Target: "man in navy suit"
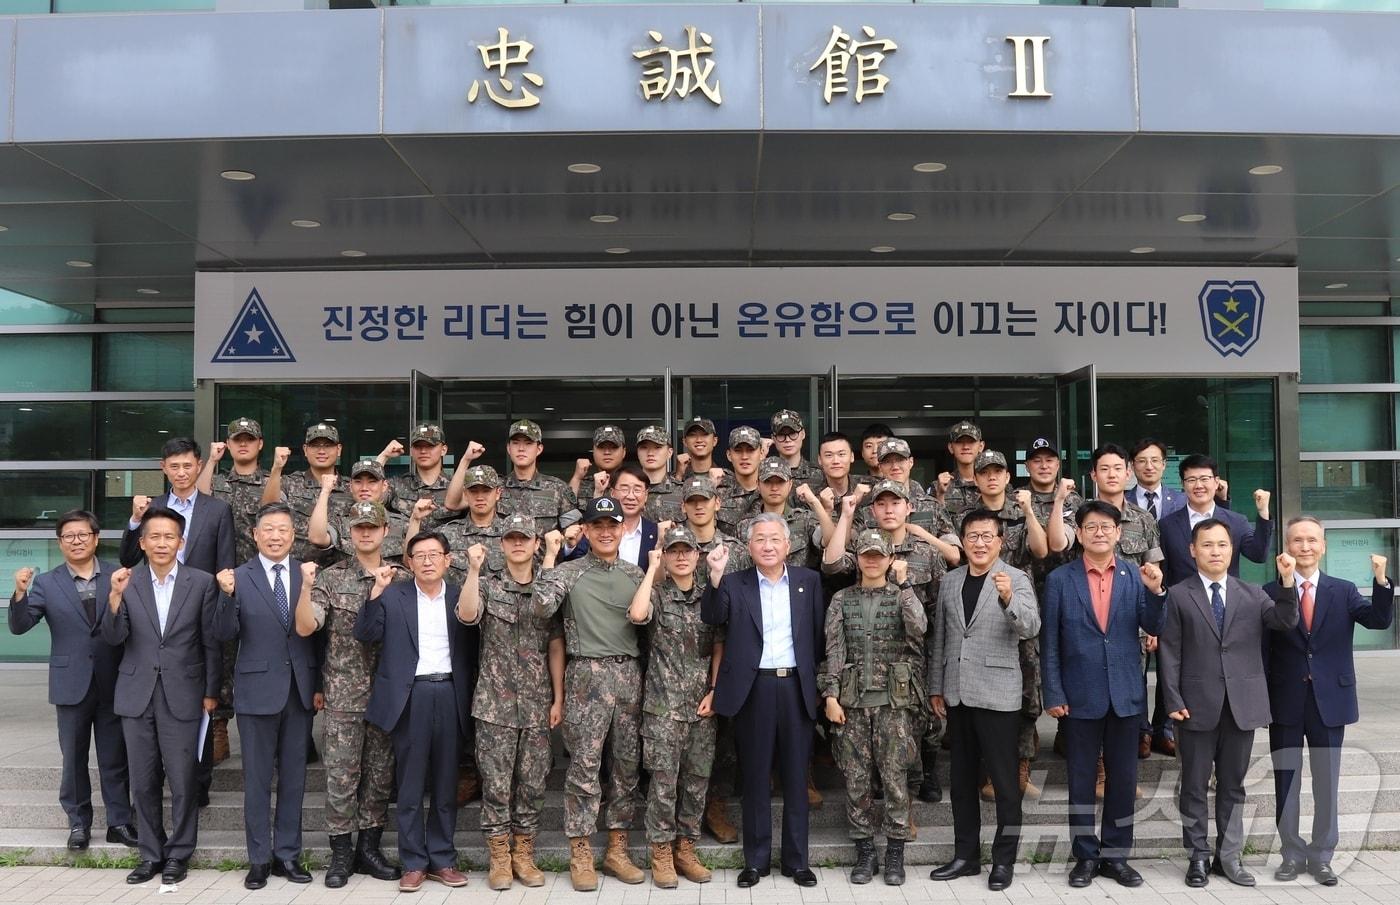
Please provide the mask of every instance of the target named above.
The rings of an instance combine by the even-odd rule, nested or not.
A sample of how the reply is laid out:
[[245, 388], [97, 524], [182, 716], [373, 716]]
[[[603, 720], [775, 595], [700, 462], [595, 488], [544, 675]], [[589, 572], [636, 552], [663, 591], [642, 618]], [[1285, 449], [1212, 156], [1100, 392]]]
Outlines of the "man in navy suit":
[[1158, 521], [1187, 505], [1185, 493], [1161, 485], [1166, 462], [1167, 450], [1163, 442], [1154, 438], [1143, 438], [1131, 450], [1130, 463], [1137, 483], [1125, 493], [1131, 501]]
[[[645, 570], [649, 565], [648, 553], [657, 546], [658, 523], [643, 516], [643, 512], [648, 500], [649, 480], [640, 466], [634, 463], [626, 463], [613, 472], [595, 475], [596, 496], [611, 496], [617, 499], [623, 515], [622, 534], [618, 548], [618, 558]], [[587, 537], [581, 537], [576, 545], [560, 559], [566, 561], [582, 558], [590, 548]], [[574, 536], [578, 537], [582, 530], [581, 523]]]
[[788, 524], [777, 514], [759, 514], [752, 523], [747, 544], [753, 567], [725, 575], [730, 550], [721, 543], [707, 557], [709, 577], [702, 599], [702, 618], [707, 624], [727, 626], [726, 648], [715, 689], [714, 710], [733, 719], [743, 777], [742, 804], [744, 867], [738, 878], [739, 887], [751, 887], [770, 871], [772, 837], [769, 775], [775, 759], [783, 793], [784, 809], [781, 848], [781, 872], [805, 888], [817, 885], [808, 860], [807, 772], [818, 705], [817, 664], [819, 651], [824, 652], [824, 608], [820, 575], [813, 570], [785, 564], [790, 548]]
[[1197, 565], [1190, 552], [1192, 530], [1199, 523], [1212, 518], [1224, 523], [1229, 531], [1234, 553], [1228, 568], [1228, 575], [1239, 577], [1239, 560], [1241, 555], [1257, 563], [1264, 563], [1269, 559], [1273, 527], [1269, 514], [1270, 492], [1262, 489], [1254, 491], [1254, 501], [1259, 515], [1252, 527], [1243, 516], [1218, 504], [1216, 494], [1220, 483], [1216, 461], [1208, 456], [1196, 454], [1186, 457], [1180, 464], [1180, 473], [1187, 498], [1187, 505], [1159, 521], [1161, 544], [1166, 557], [1166, 582], [1168, 587], [1197, 574]]
[[[1335, 886], [1339, 879], [1329, 864], [1338, 840], [1338, 786], [1345, 725], [1359, 720], [1352, 641], [1357, 624], [1376, 631], [1390, 628], [1393, 616], [1393, 587], [1385, 572], [1387, 557], [1371, 555], [1373, 586], [1369, 601], [1351, 582], [1321, 573], [1318, 566], [1326, 550], [1323, 525], [1315, 517], [1304, 515], [1289, 520], [1285, 534], [1285, 550], [1297, 560], [1295, 584], [1301, 608], [1297, 628], [1269, 634], [1266, 665], [1273, 721], [1269, 729], [1276, 790], [1276, 815], [1284, 860], [1274, 875], [1278, 881], [1292, 880], [1306, 870], [1322, 885]], [[1300, 833], [1299, 802], [1303, 744], [1306, 740], [1310, 755], [1314, 811], [1311, 843], [1305, 842]], [[1265, 590], [1272, 594], [1278, 587], [1270, 584]]]
[[106, 840], [135, 847], [137, 843], [129, 794], [127, 759], [120, 718], [113, 711], [113, 694], [123, 650], [105, 644], [99, 636], [100, 608], [108, 595], [114, 566], [96, 559], [100, 525], [92, 512], [75, 509], [58, 517], [56, 531], [64, 564], [36, 577], [33, 568], [19, 568], [14, 577], [15, 590], [8, 611], [9, 629], [20, 636], [45, 619], [50, 631], [49, 700], [56, 708], [62, 767], [59, 801], [68, 818], [70, 833], [67, 845], [71, 851], [88, 848], [93, 815], [88, 760], [91, 739], [95, 734], [102, 797], [107, 816]]
[[[1133, 845], [1133, 808], [1136, 783], [1138, 726], [1146, 712], [1145, 682], [1139, 668], [1139, 630], [1155, 636], [1159, 632], [1164, 602], [1162, 573], [1155, 564], [1136, 565], [1116, 560], [1115, 551], [1121, 531], [1121, 515], [1116, 507], [1096, 499], [1082, 504], [1075, 517], [1082, 558], [1053, 570], [1046, 582], [1041, 639], [1045, 712], [1061, 720], [1060, 731], [1066, 734], [1069, 789], [1069, 815], [1076, 863], [1069, 877], [1070, 887], [1085, 888], [1097, 874], [1110, 877], [1125, 887], [1141, 886], [1142, 878], [1126, 861]], [[1093, 833], [1096, 767], [1101, 754], [1105, 771], [1104, 807], [1100, 835]]]

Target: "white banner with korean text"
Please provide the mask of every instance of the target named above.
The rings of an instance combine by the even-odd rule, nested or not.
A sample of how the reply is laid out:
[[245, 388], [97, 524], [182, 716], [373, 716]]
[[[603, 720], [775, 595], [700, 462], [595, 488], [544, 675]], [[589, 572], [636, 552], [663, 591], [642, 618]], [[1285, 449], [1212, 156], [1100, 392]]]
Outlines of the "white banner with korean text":
[[1100, 374], [1255, 375], [1297, 372], [1299, 361], [1297, 270], [1290, 268], [1184, 267], [912, 267], [696, 268], [330, 272], [200, 273], [196, 280], [195, 377], [228, 380], [404, 379], [414, 369], [442, 378], [505, 378], [675, 374], [762, 375], [824, 373], [834, 364], [845, 374], [1056, 374], [1094, 363]]

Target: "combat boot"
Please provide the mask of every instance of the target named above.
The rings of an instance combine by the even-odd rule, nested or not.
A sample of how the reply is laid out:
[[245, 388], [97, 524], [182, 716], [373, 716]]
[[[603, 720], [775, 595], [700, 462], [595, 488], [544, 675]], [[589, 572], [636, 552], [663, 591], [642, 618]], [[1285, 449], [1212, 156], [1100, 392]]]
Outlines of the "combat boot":
[[641, 884], [645, 878], [645, 873], [631, 861], [628, 852], [628, 834], [626, 830], [608, 830], [608, 843], [602, 863], [602, 871], [605, 875], [612, 876], [627, 884]]
[[534, 862], [534, 849], [535, 839], [534, 835], [515, 834], [513, 838], [514, 845], [511, 860], [514, 876], [521, 881], [524, 886], [533, 888], [543, 886], [545, 882], [544, 874]]
[[595, 891], [598, 883], [594, 865], [594, 858], [588, 836], [570, 838], [570, 877], [575, 891]]
[[501, 834], [486, 837], [489, 858], [488, 871], [488, 887], [492, 890], [500, 891], [509, 889], [512, 884], [512, 867], [509, 838], [508, 834]]
[[820, 808], [824, 802], [824, 798], [816, 786], [810, 770], [807, 779], [807, 796], [809, 808]]
[[456, 793], [457, 806], [460, 808], [471, 802], [480, 800], [482, 792], [479, 775], [473, 765], [459, 766]]
[[677, 887], [678, 881], [673, 859], [672, 844], [668, 842], [651, 844], [651, 868], [655, 886], [664, 889], [672, 889]]
[[231, 753], [228, 732], [228, 720], [224, 717], [211, 720], [210, 728], [212, 732], [212, 755], [213, 763], [217, 765], [228, 759]]
[[731, 844], [738, 841], [738, 832], [729, 819], [726, 800], [719, 795], [711, 794], [707, 802], [704, 817], [704, 827], [720, 844]]
[[673, 861], [677, 871], [689, 881], [695, 883], [708, 883], [712, 878], [712, 872], [699, 861], [695, 848], [695, 840], [688, 837], [679, 837], [675, 840]]
[[359, 834], [353, 869], [355, 873], [367, 875], [379, 880], [389, 881], [401, 879], [401, 869], [392, 864], [385, 856], [380, 847], [383, 827], [362, 829]]
[[926, 753], [923, 757], [923, 777], [917, 793], [919, 800], [928, 803], [936, 803], [941, 801], [943, 797], [943, 791], [937, 773], [937, 751]]
[[351, 835], [347, 833], [329, 836], [331, 855], [324, 879], [325, 886], [329, 888], [340, 888], [346, 885], [352, 870], [354, 858], [354, 846]]
[[879, 869], [876, 859], [874, 840], [870, 838], [855, 840], [856, 852], [856, 861], [849, 874], [849, 881], [853, 884], [861, 885], [870, 883], [875, 872]]
[[884, 881], [886, 885], [903, 885], [905, 881], [904, 858], [905, 840], [887, 839], [886, 859], [884, 873]]
[[1030, 781], [1030, 761], [1027, 759], [1021, 759], [1019, 763], [1018, 774], [1019, 772], [1018, 781], [1022, 796], [1035, 799], [1041, 797], [1041, 790]]

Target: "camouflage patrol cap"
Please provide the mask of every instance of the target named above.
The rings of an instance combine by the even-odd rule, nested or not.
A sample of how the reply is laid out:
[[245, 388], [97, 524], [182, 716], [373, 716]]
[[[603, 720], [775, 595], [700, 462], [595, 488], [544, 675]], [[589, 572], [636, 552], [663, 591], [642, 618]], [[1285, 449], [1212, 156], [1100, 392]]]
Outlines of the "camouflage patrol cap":
[[762, 449], [762, 439], [758, 430], [750, 426], [740, 426], [732, 429], [730, 433], [728, 446], [732, 449], [742, 446], [748, 446], [754, 449]]
[[1031, 444], [1027, 452], [1026, 457], [1027, 462], [1038, 455], [1044, 454], [1059, 458], [1059, 452], [1051, 441], [1045, 438], [1036, 438]]
[[979, 472], [987, 468], [996, 467], [1007, 468], [1007, 463], [1004, 455], [999, 452], [989, 450], [985, 450], [979, 453], [974, 462], [974, 472]]
[[770, 457], [763, 460], [759, 467], [757, 475], [760, 482], [776, 477], [788, 481], [792, 481], [792, 472], [790, 466], [780, 458]]
[[686, 501], [695, 497], [716, 498], [718, 494], [714, 483], [708, 475], [696, 475], [686, 480], [682, 489], [681, 500]]
[[609, 496], [594, 497], [587, 505], [582, 517], [582, 522], [586, 524], [603, 520], [610, 520], [621, 523], [623, 519], [623, 514], [619, 503], [613, 498]]
[[709, 435], [717, 435], [717, 431], [714, 422], [710, 419], [699, 416], [695, 416], [688, 421], [682, 435], [688, 435], [693, 431], [698, 429]]
[[907, 501], [911, 499], [909, 490], [902, 482], [886, 479], [878, 482], [872, 486], [869, 496], [872, 502], [884, 493], [891, 493]]
[[410, 445], [424, 442], [437, 445], [445, 442], [442, 427], [436, 424], [424, 422], [415, 427], [410, 438]]
[[464, 490], [480, 486], [484, 486], [495, 489], [502, 486], [502, 482], [494, 467], [484, 465], [472, 466], [467, 470], [464, 483]]
[[522, 419], [513, 423], [509, 428], [508, 439], [512, 439], [518, 436], [524, 436], [535, 442], [542, 442], [542, 428], [535, 422], [528, 419]]
[[350, 506], [347, 517], [347, 525], [352, 528], [357, 526], [368, 525], [380, 528], [388, 523], [386, 508], [380, 503], [372, 501], [357, 501]]
[[774, 436], [786, 432], [799, 432], [805, 429], [800, 415], [795, 411], [788, 409], [783, 409], [773, 414], [771, 420], [771, 429]]
[[384, 467], [375, 459], [360, 459], [354, 463], [349, 472], [349, 476], [353, 478], [362, 474], [370, 474], [379, 480], [383, 480], [385, 476]]
[[964, 419], [951, 427], [948, 434], [950, 442], [959, 440], [964, 437], [970, 437], [974, 440], [979, 441], [983, 439], [982, 433], [980, 429], [974, 422]]
[[877, 552], [886, 556], [893, 555], [893, 549], [889, 540], [882, 531], [875, 529], [867, 529], [860, 532], [855, 542], [855, 551], [858, 555], [870, 552]]
[[257, 439], [262, 439], [263, 435], [261, 427], [257, 421], [247, 418], [237, 418], [230, 422], [227, 429], [227, 439], [231, 440], [240, 435], [247, 435]]
[[692, 531], [684, 525], [677, 525], [667, 530], [662, 540], [661, 549], [665, 550], [676, 544], [684, 544], [698, 550], [699, 544]]
[[645, 442], [649, 442], [662, 446], [670, 446], [671, 442], [667, 433], [664, 427], [657, 425], [649, 425], [640, 429], [636, 436], [636, 441], [638, 445]]
[[612, 424], [601, 426], [594, 431], [593, 438], [593, 446], [597, 447], [605, 443], [610, 443], [620, 447], [625, 446], [625, 435], [620, 427]]
[[898, 438], [887, 438], [881, 441], [877, 450], [877, 461], [881, 461], [888, 456], [898, 456], [904, 458], [913, 458], [908, 442]]
[[532, 538], [537, 537], [538, 533], [533, 517], [517, 512], [509, 517], [502, 533], [503, 537], [512, 534], [520, 534]]
[[307, 445], [318, 439], [326, 439], [336, 444], [340, 443], [339, 433], [335, 425], [324, 422], [319, 422], [307, 428], [304, 441]]

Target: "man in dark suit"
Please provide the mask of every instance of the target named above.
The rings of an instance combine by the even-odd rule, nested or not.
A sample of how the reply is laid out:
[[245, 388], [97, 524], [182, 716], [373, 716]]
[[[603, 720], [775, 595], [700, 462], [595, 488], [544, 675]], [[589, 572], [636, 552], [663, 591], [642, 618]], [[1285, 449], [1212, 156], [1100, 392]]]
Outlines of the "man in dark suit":
[[[138, 540], [146, 562], [134, 569], [123, 568], [114, 572], [100, 625], [101, 636], [108, 644], [125, 646], [114, 692], [114, 711], [121, 716], [139, 832], [140, 864], [126, 876], [128, 884], [144, 883], [159, 874], [163, 883], [172, 884], [184, 879], [198, 837], [197, 766], [201, 718], [217, 706], [222, 651], [213, 631], [218, 589], [212, 575], [176, 562], [184, 533], [183, 517], [167, 508], [151, 506], [142, 513]], [[168, 778], [171, 794], [172, 826], [168, 838], [163, 825], [161, 776]]]
[[[305, 783], [305, 766], [316, 688], [316, 655], [310, 629], [303, 634], [296, 625], [303, 609], [310, 620], [310, 593], [317, 567], [289, 556], [295, 538], [292, 512], [284, 502], [261, 506], [252, 531], [259, 554], [235, 570], [222, 570], [216, 577], [222, 593], [217, 606], [215, 632], [220, 642], [239, 642], [234, 675], [233, 700], [242, 747], [246, 841], [250, 867], [243, 883], [247, 889], [263, 889], [270, 873], [297, 883], [310, 883], [311, 876], [301, 865], [301, 814]], [[277, 772], [277, 804], [274, 829], [271, 806], [273, 770]]]
[[[1353, 583], [1318, 571], [1326, 547], [1323, 525], [1316, 518], [1304, 515], [1289, 520], [1285, 533], [1285, 550], [1295, 559], [1300, 618], [1296, 629], [1269, 634], [1266, 665], [1273, 721], [1269, 730], [1276, 791], [1276, 817], [1284, 858], [1274, 877], [1279, 881], [1292, 880], [1306, 870], [1321, 884], [1333, 887], [1339, 880], [1330, 863], [1338, 838], [1338, 787], [1345, 726], [1359, 720], [1352, 644], [1356, 625], [1378, 631], [1390, 628], [1394, 614], [1393, 587], [1385, 572], [1387, 557], [1371, 555], [1373, 584], [1370, 599], [1363, 597]], [[1310, 754], [1314, 811], [1311, 842], [1304, 842], [1300, 832], [1300, 777], [1305, 740]], [[1273, 583], [1264, 589], [1272, 594], [1277, 590]]]
[[1130, 463], [1136, 482], [1134, 486], [1126, 491], [1128, 499], [1159, 521], [1186, 505], [1185, 493], [1162, 485], [1162, 481], [1167, 459], [1166, 444], [1154, 438], [1143, 438], [1133, 447], [1130, 456]]
[[[1126, 862], [1133, 846], [1133, 811], [1137, 772], [1138, 725], [1147, 713], [1145, 683], [1139, 667], [1140, 649], [1139, 631], [1152, 635], [1159, 633], [1164, 601], [1162, 572], [1156, 564], [1137, 565], [1114, 556], [1121, 532], [1121, 514], [1117, 508], [1097, 499], [1082, 504], [1075, 516], [1082, 558], [1058, 567], [1047, 577], [1041, 638], [1045, 713], [1061, 720], [1058, 731], [1066, 735], [1069, 790], [1069, 817], [1076, 863], [1069, 876], [1070, 887], [1085, 888], [1100, 874], [1129, 887], [1141, 886], [1143, 877]], [[1103, 816], [1100, 835], [1093, 832], [1096, 768], [1101, 756], [1105, 772]]]
[[809, 865], [807, 773], [818, 706], [817, 664], [819, 652], [824, 653], [824, 606], [819, 573], [785, 563], [791, 546], [786, 523], [780, 515], [760, 514], [751, 525], [747, 547], [754, 566], [725, 576], [729, 547], [720, 543], [707, 557], [709, 577], [701, 602], [702, 619], [708, 624], [727, 626], [725, 654], [715, 688], [714, 711], [733, 720], [743, 778], [742, 801], [744, 867], [738, 878], [739, 887], [751, 887], [770, 871], [772, 838], [769, 774], [775, 759], [783, 792], [784, 807], [780, 858], [782, 873], [806, 888], [818, 882]]
[[1220, 481], [1216, 462], [1210, 457], [1200, 454], [1188, 456], [1181, 462], [1179, 469], [1188, 504], [1158, 521], [1162, 548], [1166, 558], [1166, 582], [1169, 587], [1196, 574], [1197, 565], [1190, 551], [1192, 532], [1195, 526], [1208, 519], [1219, 520], [1230, 532], [1233, 552], [1228, 571], [1229, 576], [1238, 577], [1240, 555], [1260, 564], [1266, 562], [1270, 552], [1273, 526], [1269, 514], [1270, 492], [1262, 489], [1254, 490], [1254, 500], [1258, 516], [1252, 527], [1243, 516], [1226, 508], [1217, 501], [1216, 496]]
[[136, 847], [137, 841], [129, 795], [127, 761], [120, 719], [113, 710], [113, 693], [122, 651], [103, 642], [99, 636], [100, 608], [108, 596], [113, 565], [100, 562], [96, 556], [100, 526], [93, 513], [76, 509], [59, 516], [56, 531], [64, 564], [36, 578], [33, 568], [19, 568], [14, 577], [15, 590], [7, 613], [11, 634], [22, 635], [45, 619], [50, 632], [49, 700], [56, 708], [63, 768], [58, 799], [69, 821], [68, 849], [85, 850], [89, 844], [93, 815], [88, 765], [91, 740], [95, 735], [101, 792], [107, 815], [106, 840]]
[[[644, 570], [648, 568], [650, 551], [656, 548], [658, 535], [658, 523], [643, 516], [643, 511], [647, 503], [649, 482], [646, 473], [636, 463], [626, 463], [611, 473], [595, 474], [595, 497], [612, 496], [617, 499], [623, 515], [622, 534], [618, 549], [619, 558]], [[582, 523], [570, 532], [578, 539], [577, 544], [562, 557], [562, 562], [582, 558], [590, 549], [587, 537], [581, 537]]]
[[[1280, 578], [1274, 598], [1227, 573], [1235, 554], [1230, 529], [1221, 521], [1210, 518], [1194, 527], [1190, 548], [1198, 573], [1170, 589], [1159, 642], [1160, 670], [1169, 717], [1177, 721], [1176, 737], [1182, 768], [1179, 808], [1183, 824], [1183, 843], [1190, 857], [1186, 885], [1201, 888], [1209, 882], [1208, 870], [1238, 885], [1253, 886], [1256, 880], [1242, 865], [1244, 785], [1255, 729], [1271, 723], [1269, 691], [1264, 675], [1265, 630], [1286, 631], [1297, 625], [1299, 608], [1294, 586], [1295, 559], [1285, 552], [1275, 558]], [[1213, 864], [1209, 862], [1207, 800], [1212, 772], [1215, 776], [1216, 839]]]
[[[382, 643], [380, 658], [364, 718], [391, 735], [396, 761], [398, 843], [404, 870], [399, 890], [416, 892], [427, 878], [454, 888], [466, 885], [466, 876], [457, 869], [454, 841], [457, 814], [456, 793], [459, 740], [468, 729], [478, 634], [460, 623], [454, 614], [460, 587], [444, 580], [450, 563], [449, 543], [439, 532], [422, 531], [406, 542], [406, 556], [415, 581], [394, 583], [394, 568], [386, 565], [375, 571], [375, 584], [357, 619], [354, 634], [362, 643]], [[425, 816], [422, 802], [427, 794], [431, 807]]]

